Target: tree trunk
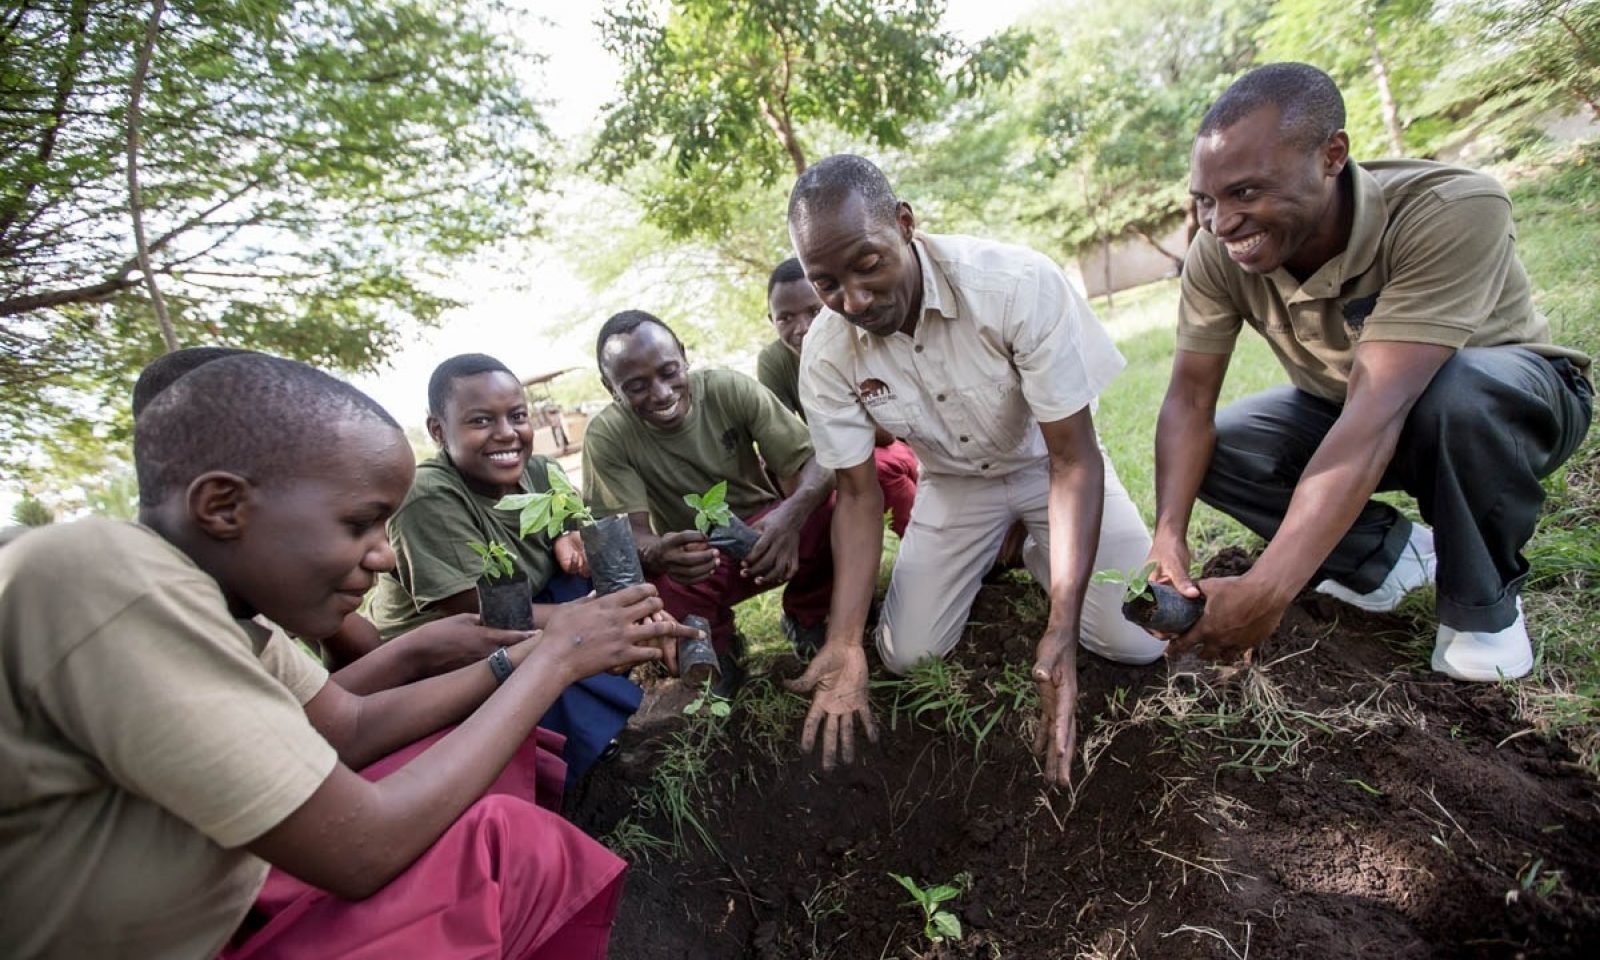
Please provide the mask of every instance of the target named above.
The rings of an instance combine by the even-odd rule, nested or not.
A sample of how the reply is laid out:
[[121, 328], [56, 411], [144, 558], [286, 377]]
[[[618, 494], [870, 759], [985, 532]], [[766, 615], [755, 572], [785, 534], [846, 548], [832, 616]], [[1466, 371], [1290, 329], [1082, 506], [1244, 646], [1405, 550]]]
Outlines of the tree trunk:
[[1103, 262], [1103, 277], [1107, 316], [1111, 315], [1114, 311], [1112, 276], [1112, 238], [1109, 232], [1103, 232], [1101, 247]]
[[138, 266], [146, 282], [166, 352], [178, 350], [177, 339], [152, 267], [144, 228], [138, 172], [140, 105], [143, 89], [159, 30], [159, 23], [165, 7], [165, 0], [155, 0], [146, 27], [146, 32], [133, 75], [127, 122], [127, 174], [129, 189], [130, 212], [134, 233]]
[[808, 166], [804, 153], [787, 115], [774, 110], [764, 96], [759, 102], [763, 115], [791, 160], [796, 176], [804, 173]]
[[1393, 155], [1400, 157], [1405, 156], [1403, 132], [1391, 86], [1388, 69], [1378, 42], [1375, 27], [1370, 18], [1365, 26], [1365, 35], [1371, 51], [1369, 62], [1380, 99], [1382, 113]]

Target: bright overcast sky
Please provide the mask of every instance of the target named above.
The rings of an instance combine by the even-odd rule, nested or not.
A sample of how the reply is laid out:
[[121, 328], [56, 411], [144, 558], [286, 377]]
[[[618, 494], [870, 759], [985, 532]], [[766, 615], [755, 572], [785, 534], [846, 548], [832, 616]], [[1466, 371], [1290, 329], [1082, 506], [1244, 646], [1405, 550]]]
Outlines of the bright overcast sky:
[[[382, 372], [354, 379], [407, 426], [420, 426], [424, 418], [426, 380], [437, 362], [456, 353], [480, 351], [493, 354], [523, 377], [564, 367], [588, 365], [593, 357], [584, 332], [552, 336], [546, 331], [571, 327], [573, 320], [588, 320], [583, 309], [591, 294], [559, 252], [542, 243], [508, 261], [481, 262], [456, 272], [460, 285], [449, 293], [466, 305], [448, 314], [441, 328], [420, 333]], [[535, 87], [550, 103], [544, 114], [557, 142], [568, 143], [594, 128], [601, 106], [613, 97], [619, 69], [602, 47], [595, 23], [603, 6], [598, 0], [572, 0], [562, 3], [515, 0], [546, 20], [529, 44], [547, 58], [542, 79]], [[1009, 25], [1039, 0], [950, 0], [945, 24], [964, 39], [974, 42]]]

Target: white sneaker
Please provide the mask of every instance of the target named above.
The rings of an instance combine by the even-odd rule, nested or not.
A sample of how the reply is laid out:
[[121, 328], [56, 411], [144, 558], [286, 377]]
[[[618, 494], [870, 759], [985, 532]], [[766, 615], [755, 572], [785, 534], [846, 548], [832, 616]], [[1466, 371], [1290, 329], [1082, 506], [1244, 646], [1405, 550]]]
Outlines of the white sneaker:
[[1517, 617], [1511, 625], [1497, 632], [1477, 632], [1459, 631], [1443, 624], [1439, 626], [1431, 663], [1432, 669], [1459, 680], [1488, 682], [1523, 677], [1533, 669], [1534, 657], [1519, 596], [1517, 603]]
[[1324, 580], [1315, 586], [1314, 591], [1328, 595], [1366, 611], [1380, 613], [1394, 611], [1410, 591], [1434, 582], [1436, 563], [1433, 534], [1430, 527], [1414, 522], [1408, 541], [1396, 563], [1379, 586], [1367, 593], [1357, 593], [1331, 579]]

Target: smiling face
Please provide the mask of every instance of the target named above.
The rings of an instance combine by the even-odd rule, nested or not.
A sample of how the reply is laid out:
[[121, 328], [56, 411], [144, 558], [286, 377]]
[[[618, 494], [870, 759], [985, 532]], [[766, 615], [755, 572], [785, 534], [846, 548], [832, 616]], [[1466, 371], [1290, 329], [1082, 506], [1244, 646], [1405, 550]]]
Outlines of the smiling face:
[[899, 331], [914, 332], [922, 297], [922, 273], [911, 239], [916, 225], [910, 205], [900, 201], [894, 219], [871, 216], [867, 205], [858, 194], [850, 194], [830, 208], [802, 210], [790, 224], [791, 239], [809, 278], [822, 302], [858, 328], [883, 337]]
[[355, 611], [380, 572], [394, 569], [395, 562], [384, 524], [404, 499], [414, 475], [414, 457], [401, 431], [365, 420], [336, 427], [317, 463], [303, 465], [294, 476], [261, 485], [245, 485], [233, 557], [224, 587], [244, 613], [260, 613], [296, 636], [317, 639], [334, 634], [346, 616]]
[[813, 321], [823, 306], [810, 280], [796, 280], [774, 284], [768, 296], [769, 316], [781, 340], [796, 356], [801, 353], [803, 341]]
[[1283, 135], [1278, 107], [1270, 105], [1257, 109], [1226, 128], [1209, 133], [1197, 139], [1192, 156], [1190, 188], [1202, 226], [1217, 237], [1232, 260], [1249, 273], [1265, 274], [1285, 266], [1303, 279], [1342, 250], [1348, 241], [1349, 219], [1341, 213], [1340, 175], [1348, 161], [1348, 137], [1341, 131], [1310, 151]]
[[607, 340], [601, 352], [602, 369], [617, 398], [648, 424], [663, 429], [673, 429], [683, 424], [690, 413], [692, 402], [687, 362], [679, 345], [667, 329], [656, 323], [644, 322], [628, 333], [616, 335]]
[[445, 450], [466, 481], [469, 488], [482, 495], [494, 497], [516, 492], [532, 449], [534, 428], [520, 382], [505, 371], [489, 371], [453, 380], [441, 415], [427, 417], [429, 435]]

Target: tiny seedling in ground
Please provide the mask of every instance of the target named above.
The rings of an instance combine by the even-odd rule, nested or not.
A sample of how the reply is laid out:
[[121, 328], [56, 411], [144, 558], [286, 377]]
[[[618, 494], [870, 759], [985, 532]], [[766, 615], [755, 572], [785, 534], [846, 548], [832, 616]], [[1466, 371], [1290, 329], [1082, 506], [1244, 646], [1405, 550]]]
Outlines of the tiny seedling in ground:
[[732, 512], [726, 501], [727, 481], [723, 480], [714, 485], [703, 494], [684, 494], [683, 501], [696, 511], [694, 521], [696, 529], [703, 534], [707, 534], [715, 527], [729, 525], [732, 521]]
[[553, 462], [547, 465], [547, 478], [550, 490], [539, 493], [506, 495], [494, 504], [496, 510], [520, 510], [520, 534], [524, 537], [535, 531], [542, 531], [548, 539], [552, 540], [561, 535], [570, 519], [582, 523], [594, 523], [594, 517], [577, 490]]
[[941, 905], [958, 898], [971, 884], [971, 875], [965, 872], [959, 873], [949, 884], [939, 884], [923, 889], [911, 878], [890, 872], [889, 876], [901, 884], [913, 896], [910, 904], [920, 908], [924, 921], [923, 934], [932, 945], [948, 939], [959, 940], [963, 934], [959, 920], [954, 913], [941, 909]]
[[1090, 582], [1119, 584], [1125, 587], [1124, 602], [1131, 602], [1150, 594], [1148, 577], [1155, 571], [1157, 565], [1153, 560], [1140, 567], [1128, 570], [1108, 569], [1093, 573]]
[[507, 547], [497, 541], [493, 541], [487, 544], [474, 541], [469, 541], [467, 546], [480, 557], [483, 578], [491, 582], [503, 578], [509, 578], [515, 573], [515, 565], [511, 554]]
[[709, 680], [703, 687], [697, 697], [683, 708], [683, 713], [692, 716], [699, 715], [703, 709], [708, 711], [710, 715], [719, 718], [727, 718], [731, 712], [731, 705], [729, 700], [712, 692]]

